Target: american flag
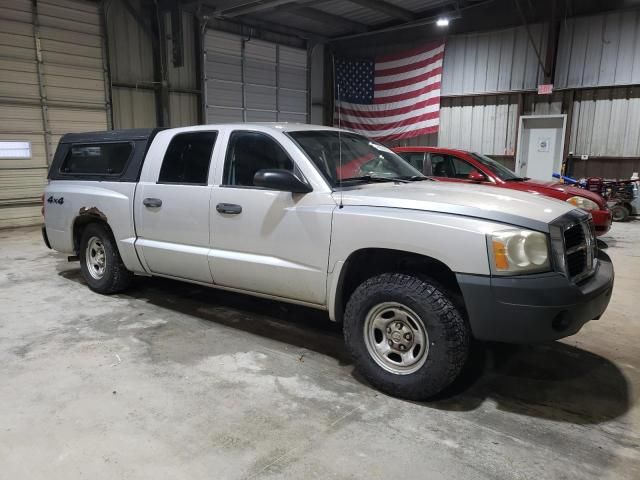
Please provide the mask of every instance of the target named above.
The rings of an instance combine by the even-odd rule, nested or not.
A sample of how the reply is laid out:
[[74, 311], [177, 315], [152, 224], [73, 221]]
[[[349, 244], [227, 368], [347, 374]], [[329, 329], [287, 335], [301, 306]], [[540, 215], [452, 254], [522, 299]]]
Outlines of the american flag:
[[399, 54], [369, 59], [336, 59], [336, 97], [334, 123], [380, 141], [400, 139], [437, 132], [439, 124], [440, 94], [444, 42], [439, 42]]

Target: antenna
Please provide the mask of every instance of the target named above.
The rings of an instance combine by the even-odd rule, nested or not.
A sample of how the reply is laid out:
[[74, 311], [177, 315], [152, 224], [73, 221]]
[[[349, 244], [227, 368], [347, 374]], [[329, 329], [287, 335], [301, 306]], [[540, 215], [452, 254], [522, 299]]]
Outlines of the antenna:
[[[337, 114], [338, 120], [338, 128], [339, 156], [339, 167], [337, 173], [340, 190], [340, 194], [339, 207], [341, 210], [343, 207], [343, 200], [342, 177], [342, 153], [341, 130], [341, 110], [338, 104], [338, 110]], [[340, 83], [336, 81], [335, 56], [336, 55], [332, 55], [333, 71], [334, 83], [337, 89], [337, 97], [339, 103], [341, 98], [340, 93]]]

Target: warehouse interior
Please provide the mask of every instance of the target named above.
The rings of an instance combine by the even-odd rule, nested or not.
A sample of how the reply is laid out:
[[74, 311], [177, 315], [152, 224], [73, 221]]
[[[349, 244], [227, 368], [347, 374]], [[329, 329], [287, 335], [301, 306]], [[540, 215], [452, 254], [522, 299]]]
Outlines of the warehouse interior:
[[328, 319], [325, 312], [161, 278], [135, 277], [132, 292], [106, 297], [87, 290], [77, 263], [44, 247], [41, 236], [43, 193], [59, 140], [67, 133], [231, 123], [279, 122], [337, 126], [336, 58], [363, 59], [391, 55], [437, 41], [444, 41], [438, 132], [382, 142], [391, 147], [439, 147], [480, 153], [515, 171], [524, 160], [527, 121], [556, 116], [562, 122], [557, 144], [560, 173], [573, 178], [629, 179], [640, 172], [640, 0], [4, 0], [0, 0], [0, 357], [4, 364], [0, 392], [0, 467], [9, 478], [391, 478], [586, 478], [640, 479], [640, 325], [635, 295], [640, 284], [640, 219], [617, 222], [598, 241], [616, 266], [616, 285], [606, 314], [565, 340], [539, 345], [487, 344], [473, 352], [468, 370], [448, 393], [425, 403], [400, 400], [374, 390], [355, 370], [343, 345], [341, 327]]
[[[446, 35], [447, 43], [442, 76], [441, 131], [430, 138], [417, 137], [403, 143], [470, 149], [492, 156], [513, 168], [516, 151], [518, 120], [522, 115], [567, 114], [564, 158], [573, 157], [572, 176], [629, 177], [640, 169], [640, 144], [637, 133], [640, 123], [640, 59], [637, 48], [639, 21], [633, 0], [605, 2], [594, 0], [576, 2], [484, 1], [312, 2], [298, 1], [138, 2], [131, 0], [97, 2], [16, 0], [3, 3], [0, 96], [2, 112], [1, 139], [29, 142], [28, 158], [2, 159], [0, 177], [3, 187], [0, 199], [0, 227], [37, 224], [40, 220], [38, 201], [54, 149], [62, 133], [117, 128], [167, 127], [229, 121], [283, 121], [333, 125], [331, 57], [381, 54]], [[446, 33], [433, 22], [443, 14], [453, 18]], [[537, 85], [550, 82], [555, 86], [551, 95], [537, 95]]]

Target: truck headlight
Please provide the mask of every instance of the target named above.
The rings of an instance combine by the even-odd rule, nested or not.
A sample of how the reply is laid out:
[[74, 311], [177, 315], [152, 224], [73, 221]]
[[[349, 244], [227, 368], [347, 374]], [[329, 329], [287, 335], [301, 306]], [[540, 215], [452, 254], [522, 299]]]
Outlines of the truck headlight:
[[547, 236], [540, 232], [518, 229], [512, 229], [492, 233], [487, 236], [488, 240], [492, 273], [498, 275], [509, 275], [542, 272], [550, 270], [549, 248]]
[[593, 201], [583, 197], [579, 196], [573, 196], [566, 200], [569, 204], [570, 203], [578, 208], [589, 211], [599, 209], [598, 204]]

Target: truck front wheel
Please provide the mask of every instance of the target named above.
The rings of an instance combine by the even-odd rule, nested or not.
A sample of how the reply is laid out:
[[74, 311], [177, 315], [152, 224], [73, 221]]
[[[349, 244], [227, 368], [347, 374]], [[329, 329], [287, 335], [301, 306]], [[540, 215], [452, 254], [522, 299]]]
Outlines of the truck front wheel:
[[356, 367], [369, 382], [382, 391], [391, 395], [412, 400], [424, 400], [435, 395], [451, 384], [461, 371], [468, 354], [470, 342], [469, 328], [461, 313], [444, 291], [429, 281], [411, 275], [395, 273], [385, 273], [367, 280], [356, 289], [347, 304], [344, 320], [344, 334], [346, 343], [354, 359]]
[[129, 285], [133, 275], [127, 270], [122, 261], [118, 251], [112, 234], [103, 224], [91, 223], [85, 229], [81, 236], [79, 256], [82, 274], [90, 289], [103, 294], [110, 294], [122, 291]]

